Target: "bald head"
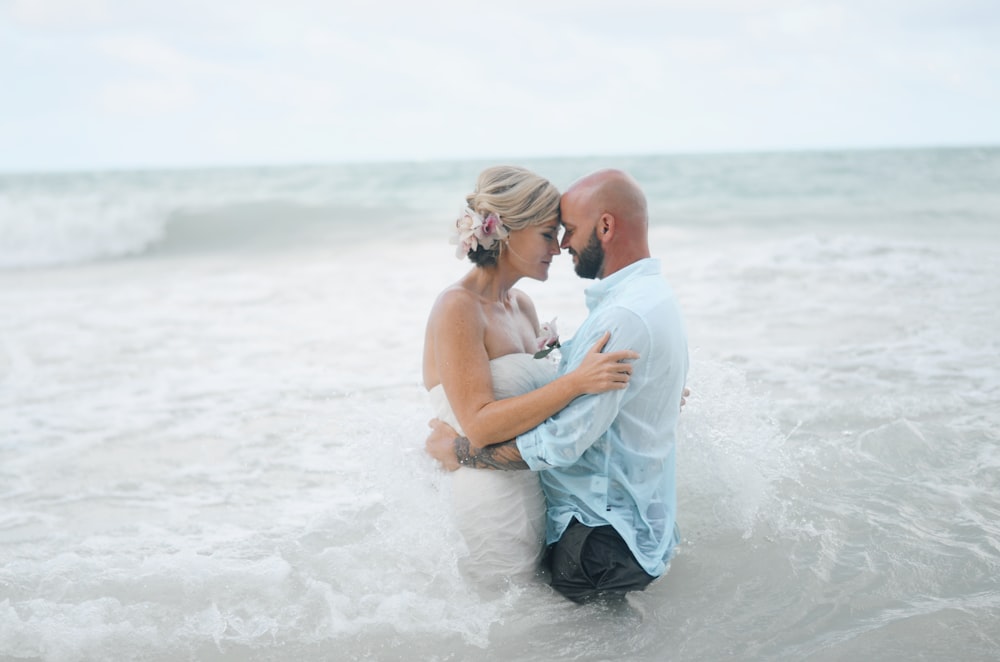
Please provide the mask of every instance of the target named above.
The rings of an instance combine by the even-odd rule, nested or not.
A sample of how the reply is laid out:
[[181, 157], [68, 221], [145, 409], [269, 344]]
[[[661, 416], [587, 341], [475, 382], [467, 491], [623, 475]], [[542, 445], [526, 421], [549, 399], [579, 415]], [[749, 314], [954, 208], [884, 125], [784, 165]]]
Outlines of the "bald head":
[[611, 169], [603, 169], [590, 174], [578, 180], [567, 189], [565, 196], [574, 198], [599, 213], [608, 213], [614, 216], [619, 223], [624, 223], [644, 233], [648, 222], [648, 210], [645, 196], [636, 181], [629, 175], [621, 170]]

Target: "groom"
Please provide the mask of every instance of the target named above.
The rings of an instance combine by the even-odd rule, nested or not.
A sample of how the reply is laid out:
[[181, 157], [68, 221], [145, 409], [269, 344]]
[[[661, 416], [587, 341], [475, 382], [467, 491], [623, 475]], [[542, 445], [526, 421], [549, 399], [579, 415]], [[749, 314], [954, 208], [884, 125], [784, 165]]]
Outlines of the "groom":
[[585, 602], [598, 597], [619, 597], [630, 591], [643, 589], [664, 572], [679, 537], [676, 521], [675, 453], [677, 425], [688, 367], [686, 335], [678, 304], [660, 271], [659, 261], [649, 256], [647, 200], [631, 176], [616, 170], [601, 170], [574, 183], [561, 197], [561, 219], [565, 232], [560, 246], [572, 254], [577, 275], [600, 281], [585, 291], [590, 313], [573, 339], [563, 344], [559, 375], [578, 367], [589, 347], [610, 329], [611, 338], [604, 350], [630, 349], [639, 353], [628, 388], [576, 398], [569, 406], [534, 429], [504, 443], [478, 448], [436, 418], [426, 443], [427, 451], [451, 471], [461, 465], [475, 468], [538, 471], [547, 503], [546, 534], [552, 586], [572, 601]]

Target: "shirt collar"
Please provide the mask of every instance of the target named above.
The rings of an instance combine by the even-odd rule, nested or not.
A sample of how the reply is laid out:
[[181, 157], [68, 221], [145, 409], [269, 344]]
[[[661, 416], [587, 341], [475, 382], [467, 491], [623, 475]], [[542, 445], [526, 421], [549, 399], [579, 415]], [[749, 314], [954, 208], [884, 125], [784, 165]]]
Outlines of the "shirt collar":
[[661, 274], [659, 258], [644, 258], [627, 266], [604, 278], [585, 290], [586, 302], [588, 309], [592, 310], [599, 304], [612, 292], [623, 284], [639, 276]]

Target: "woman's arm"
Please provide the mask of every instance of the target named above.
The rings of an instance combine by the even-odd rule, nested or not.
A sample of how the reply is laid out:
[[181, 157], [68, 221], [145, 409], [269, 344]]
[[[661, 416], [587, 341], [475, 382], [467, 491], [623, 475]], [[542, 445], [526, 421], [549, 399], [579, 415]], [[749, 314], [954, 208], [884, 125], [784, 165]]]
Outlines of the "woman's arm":
[[441, 296], [432, 311], [430, 327], [436, 365], [439, 377], [453, 411], [471, 445], [477, 448], [505, 441], [533, 428], [563, 408], [579, 395], [626, 388], [632, 365], [622, 362], [639, 357], [636, 353], [627, 350], [604, 354], [600, 353], [609, 336], [596, 343], [578, 369], [526, 394], [498, 400], [494, 397], [490, 362], [485, 345], [486, 322], [479, 304], [460, 291], [448, 291]]

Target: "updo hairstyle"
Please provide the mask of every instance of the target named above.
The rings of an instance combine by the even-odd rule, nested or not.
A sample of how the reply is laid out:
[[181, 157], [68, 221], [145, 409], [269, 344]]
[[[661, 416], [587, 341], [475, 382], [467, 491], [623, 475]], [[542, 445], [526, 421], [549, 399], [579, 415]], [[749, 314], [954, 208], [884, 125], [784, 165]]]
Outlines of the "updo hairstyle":
[[[560, 193], [553, 184], [546, 179], [524, 168], [515, 166], [496, 166], [485, 169], [480, 175], [474, 192], [466, 196], [467, 205], [485, 219], [491, 212], [496, 214], [507, 229], [513, 231], [544, 224], [559, 217]], [[481, 246], [468, 252], [468, 258], [476, 265], [481, 267], [495, 265], [501, 250], [501, 242], [497, 242], [487, 250]]]

